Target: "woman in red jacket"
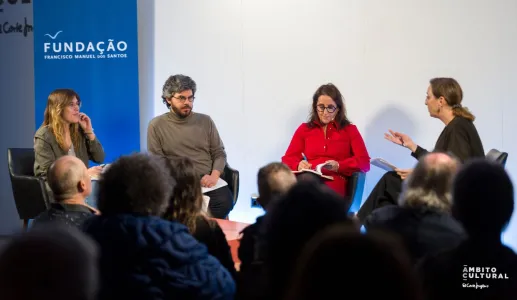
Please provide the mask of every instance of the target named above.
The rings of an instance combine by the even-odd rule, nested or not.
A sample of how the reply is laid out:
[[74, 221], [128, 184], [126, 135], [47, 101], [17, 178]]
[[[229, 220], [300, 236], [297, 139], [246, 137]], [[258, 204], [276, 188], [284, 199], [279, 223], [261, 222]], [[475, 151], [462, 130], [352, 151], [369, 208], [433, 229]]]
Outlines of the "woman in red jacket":
[[356, 126], [351, 124], [346, 115], [346, 111], [340, 91], [332, 84], [324, 84], [317, 89], [313, 97], [312, 110], [308, 122], [301, 124], [296, 131], [286, 152], [281, 161], [289, 166], [293, 171], [304, 169], [315, 168], [318, 164], [328, 163], [322, 170], [322, 174], [332, 176], [334, 180], [323, 179], [325, 184], [341, 195], [346, 196], [347, 178], [353, 173], [359, 171], [367, 172], [370, 168], [370, 158], [363, 140]]

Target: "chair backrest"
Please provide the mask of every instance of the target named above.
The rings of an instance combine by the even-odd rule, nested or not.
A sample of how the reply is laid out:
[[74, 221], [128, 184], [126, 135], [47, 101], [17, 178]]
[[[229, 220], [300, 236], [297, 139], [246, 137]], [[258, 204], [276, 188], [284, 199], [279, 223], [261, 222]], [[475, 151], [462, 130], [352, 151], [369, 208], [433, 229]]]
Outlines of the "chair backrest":
[[27, 220], [32, 219], [47, 209], [50, 203], [44, 180], [34, 176], [34, 170], [33, 172], [35, 157], [34, 149], [30, 148], [8, 148], [8, 165], [13, 195], [15, 203], [20, 219]]
[[35, 156], [34, 149], [30, 148], [8, 148], [8, 163], [9, 171], [12, 176], [34, 176], [34, 168]]
[[494, 161], [500, 164], [504, 167], [506, 163], [508, 157], [508, 153], [499, 151], [500, 150], [495, 149], [491, 149], [486, 155], [486, 159], [493, 161]]
[[354, 172], [348, 179], [347, 188], [347, 192], [346, 201], [350, 204], [348, 212], [354, 212], [358, 211], [361, 205], [364, 189], [366, 173], [362, 172]]
[[228, 164], [226, 164], [222, 175], [222, 179], [226, 181], [228, 183], [228, 187], [232, 193], [233, 197], [233, 200], [234, 206], [238, 199], [239, 189], [239, 171], [230, 167]]

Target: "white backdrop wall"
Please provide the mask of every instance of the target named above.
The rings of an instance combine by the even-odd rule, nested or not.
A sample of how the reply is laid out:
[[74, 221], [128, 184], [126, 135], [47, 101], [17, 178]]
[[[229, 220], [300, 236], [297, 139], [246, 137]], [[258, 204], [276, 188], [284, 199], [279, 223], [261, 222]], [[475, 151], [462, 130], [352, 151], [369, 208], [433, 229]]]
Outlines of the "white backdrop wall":
[[[487, 0], [427, 1], [401, 0], [326, 0], [322, 1], [276, 0], [255, 1], [251, 0], [187, 1], [156, 0], [154, 8], [154, 54], [151, 68], [153, 85], [146, 101], [154, 116], [168, 111], [159, 98], [163, 83], [169, 75], [181, 73], [191, 76], [199, 84], [194, 110], [212, 115], [226, 145], [229, 163], [241, 172], [239, 203], [229, 217], [234, 220], [253, 222], [260, 210], [250, 208], [250, 194], [256, 192], [256, 171], [264, 164], [281, 158], [295, 129], [308, 115], [312, 94], [320, 84], [332, 82], [340, 88], [345, 98], [349, 118], [357, 125], [365, 140], [371, 157], [381, 156], [402, 167], [412, 167], [415, 162], [406, 150], [383, 140], [383, 133], [390, 128], [407, 133], [422, 146], [431, 150], [444, 124], [429, 117], [424, 102], [429, 78], [447, 75], [458, 79], [464, 90], [464, 103], [477, 117], [476, 124], [487, 152], [492, 147], [510, 152], [507, 168], [512, 175], [517, 173], [517, 142], [513, 134], [517, 121], [514, 116], [517, 112], [512, 89], [517, 83], [517, 2], [513, 0], [491, 1]], [[373, 168], [368, 174], [365, 192], [366, 196], [383, 173]], [[517, 222], [515, 217], [505, 237], [507, 243], [517, 247]], [[142, 129], [149, 120], [142, 119]], [[487, 198], [487, 214], [491, 206]]]

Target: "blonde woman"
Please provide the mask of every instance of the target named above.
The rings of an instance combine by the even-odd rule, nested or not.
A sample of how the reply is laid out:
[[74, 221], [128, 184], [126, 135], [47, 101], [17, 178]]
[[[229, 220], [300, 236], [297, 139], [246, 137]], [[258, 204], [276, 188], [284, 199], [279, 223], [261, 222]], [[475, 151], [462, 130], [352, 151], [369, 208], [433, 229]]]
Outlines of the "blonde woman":
[[[85, 114], [80, 112], [81, 100], [77, 93], [70, 89], [56, 89], [49, 95], [46, 108], [44, 114], [44, 120], [41, 126], [36, 132], [34, 138], [35, 161], [34, 168], [35, 175], [46, 179], [46, 174], [49, 167], [60, 157], [67, 155], [73, 155], [80, 159], [88, 167], [90, 159], [97, 163], [102, 163], [105, 157], [104, 151], [93, 130], [91, 119]], [[97, 166], [88, 169], [89, 176], [98, 176], [103, 168]], [[47, 190], [50, 190], [47, 184]]]
[[[434, 118], [439, 119], [445, 126], [436, 142], [433, 152], [439, 151], [451, 153], [463, 163], [473, 158], [483, 158], [485, 154], [482, 142], [474, 124], [475, 116], [463, 105], [463, 91], [459, 83], [453, 78], [442, 77], [430, 79], [425, 101], [429, 115]], [[401, 192], [402, 183], [413, 170], [409, 169], [397, 169], [384, 174], [364, 202], [357, 214], [358, 219], [362, 222], [376, 209], [384, 206], [397, 204], [397, 200]], [[419, 159], [429, 152], [414, 142], [408, 135], [390, 130], [385, 135], [385, 139], [410, 150], [413, 157]]]

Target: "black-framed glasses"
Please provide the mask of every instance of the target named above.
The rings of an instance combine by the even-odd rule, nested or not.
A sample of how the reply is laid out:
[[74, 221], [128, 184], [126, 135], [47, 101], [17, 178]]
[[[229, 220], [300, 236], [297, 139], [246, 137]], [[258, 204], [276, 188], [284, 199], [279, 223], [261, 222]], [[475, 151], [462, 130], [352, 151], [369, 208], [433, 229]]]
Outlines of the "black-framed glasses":
[[186, 97], [181, 95], [177, 97], [172, 97], [178, 100], [182, 103], [183, 103], [188, 100], [188, 101], [192, 103], [193, 101], [194, 103], [195, 97], [193, 96]]
[[337, 107], [332, 105], [326, 106], [322, 104], [316, 106], [318, 111], [320, 112], [324, 112], [325, 110], [326, 109], [328, 113], [332, 113], [336, 111]]

